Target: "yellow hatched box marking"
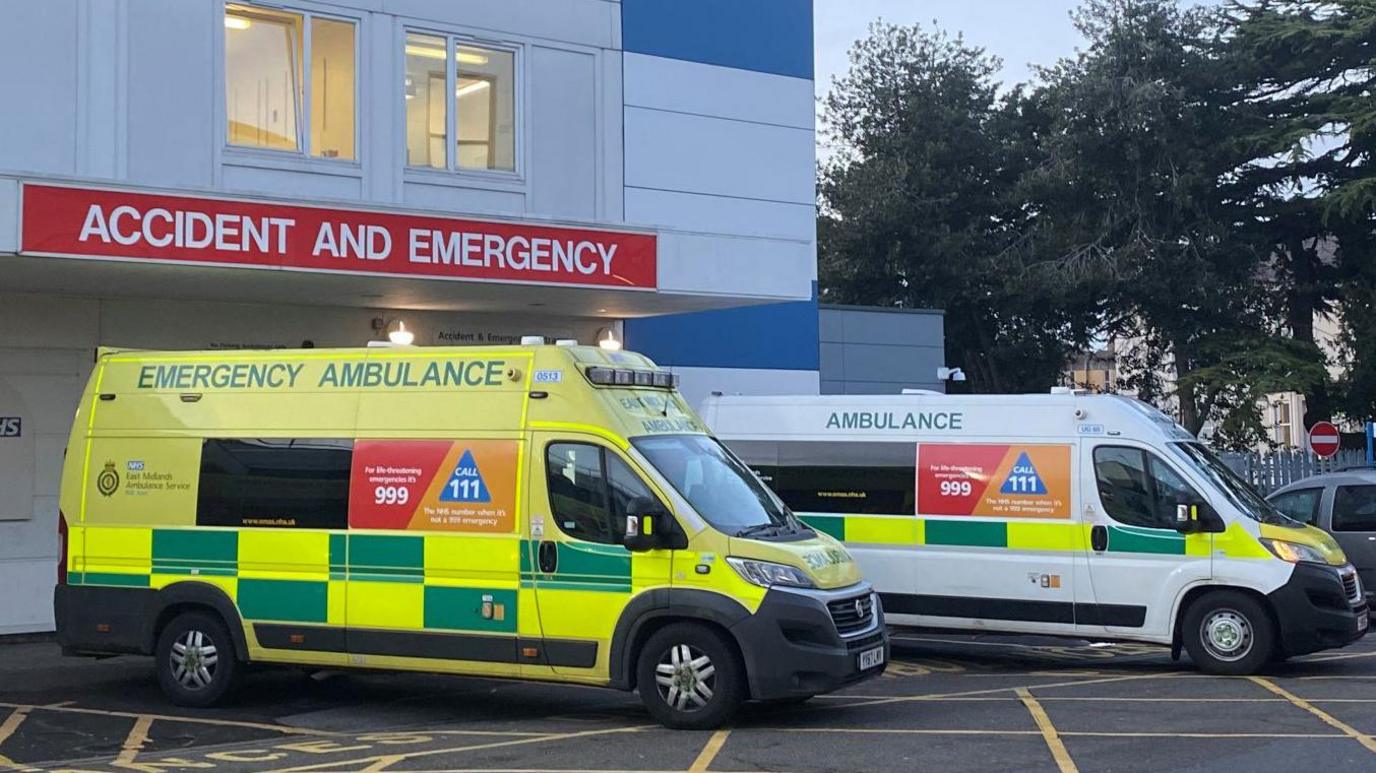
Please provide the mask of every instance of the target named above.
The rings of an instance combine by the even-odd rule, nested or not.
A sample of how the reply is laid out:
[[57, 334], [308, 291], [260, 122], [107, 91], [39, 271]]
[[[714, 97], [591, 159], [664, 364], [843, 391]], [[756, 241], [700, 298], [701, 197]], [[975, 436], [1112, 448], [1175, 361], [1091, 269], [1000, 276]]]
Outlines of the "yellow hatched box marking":
[[351, 627], [370, 627], [421, 630], [424, 626], [424, 586], [419, 583], [393, 583], [358, 581], [349, 582], [346, 604], [348, 623]]

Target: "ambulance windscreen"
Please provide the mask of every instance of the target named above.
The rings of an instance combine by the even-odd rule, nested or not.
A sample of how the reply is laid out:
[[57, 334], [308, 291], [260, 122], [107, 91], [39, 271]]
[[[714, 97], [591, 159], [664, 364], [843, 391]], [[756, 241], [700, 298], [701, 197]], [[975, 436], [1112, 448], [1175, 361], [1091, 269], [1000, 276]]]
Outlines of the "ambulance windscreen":
[[1255, 489], [1201, 443], [1195, 442], [1170, 443], [1171, 448], [1195, 470], [1209, 480], [1226, 496], [1228, 500], [1246, 516], [1256, 521], [1273, 525], [1299, 526], [1298, 522], [1292, 520], [1258, 493]]
[[1122, 395], [1111, 395], [1111, 397], [1124, 403], [1154, 423], [1169, 437], [1177, 439], [1193, 439], [1194, 435], [1165, 413], [1156, 407], [1139, 399]]
[[632, 443], [707, 522], [726, 535], [756, 538], [795, 538], [812, 534], [764, 484], [741, 462], [713, 438], [702, 435], [660, 435], [632, 439]]

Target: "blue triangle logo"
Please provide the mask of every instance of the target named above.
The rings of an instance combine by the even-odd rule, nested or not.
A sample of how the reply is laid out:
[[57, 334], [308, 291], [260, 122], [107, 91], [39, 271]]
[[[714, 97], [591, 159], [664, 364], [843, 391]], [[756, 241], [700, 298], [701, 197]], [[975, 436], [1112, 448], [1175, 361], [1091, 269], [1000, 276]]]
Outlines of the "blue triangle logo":
[[466, 449], [452, 473], [439, 497], [439, 501], [452, 502], [486, 503], [491, 501], [491, 496], [471, 451]]
[[1020, 455], [1010, 471], [1000, 490], [1002, 494], [1042, 495], [1047, 494], [1047, 489], [1025, 450]]

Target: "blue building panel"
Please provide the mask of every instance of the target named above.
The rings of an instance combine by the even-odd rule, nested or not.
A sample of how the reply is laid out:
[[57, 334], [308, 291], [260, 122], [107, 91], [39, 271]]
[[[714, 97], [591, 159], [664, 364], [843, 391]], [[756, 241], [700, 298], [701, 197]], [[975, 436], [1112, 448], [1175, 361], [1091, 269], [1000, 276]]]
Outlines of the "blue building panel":
[[630, 349], [648, 355], [659, 364], [668, 366], [817, 371], [819, 367], [818, 305], [815, 295], [813, 300], [625, 320], [624, 325], [625, 344]]
[[624, 51], [813, 80], [813, 0], [622, 0], [622, 34]]

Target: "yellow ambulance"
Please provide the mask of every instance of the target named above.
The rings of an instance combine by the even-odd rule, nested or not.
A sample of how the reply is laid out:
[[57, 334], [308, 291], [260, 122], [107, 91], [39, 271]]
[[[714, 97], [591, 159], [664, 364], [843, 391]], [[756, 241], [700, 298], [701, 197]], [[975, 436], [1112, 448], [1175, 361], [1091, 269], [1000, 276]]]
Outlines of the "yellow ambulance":
[[61, 490], [62, 556], [55, 602], [59, 640], [68, 654], [153, 654], [162, 688], [176, 704], [205, 707], [228, 695], [249, 662], [427, 671], [599, 685], [638, 691], [652, 716], [670, 727], [705, 728], [727, 723], [743, 700], [799, 700], [881, 673], [889, 654], [878, 598], [839, 542], [802, 524], [740, 461], [713, 438], [675, 389], [676, 377], [636, 353], [544, 342], [516, 347], [390, 348], [224, 352], [101, 351], [70, 435]]

